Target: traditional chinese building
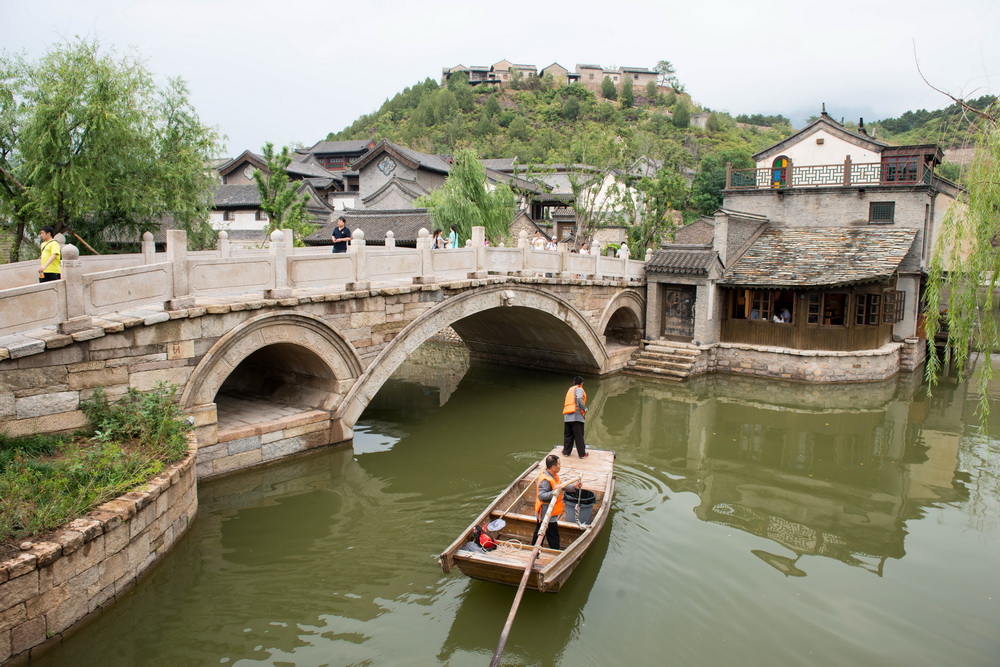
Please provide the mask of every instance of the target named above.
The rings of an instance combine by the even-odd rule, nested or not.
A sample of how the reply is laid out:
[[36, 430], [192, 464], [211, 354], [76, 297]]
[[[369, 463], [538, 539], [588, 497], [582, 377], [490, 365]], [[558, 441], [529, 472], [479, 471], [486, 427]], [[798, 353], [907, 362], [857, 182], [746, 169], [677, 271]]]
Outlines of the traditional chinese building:
[[890, 146], [871, 137], [862, 129], [852, 132], [825, 114], [792, 136], [755, 155], [756, 168], [741, 170], [728, 169], [723, 207], [712, 217], [678, 231], [678, 243], [664, 246], [648, 265], [647, 335], [653, 340], [636, 366], [654, 373], [658, 364], [678, 376], [713, 370], [812, 381], [876, 380], [919, 367], [927, 352], [921, 324], [923, 290], [934, 244], [947, 209], [955, 203], [960, 188], [933, 172], [941, 160], [941, 150], [934, 145]]

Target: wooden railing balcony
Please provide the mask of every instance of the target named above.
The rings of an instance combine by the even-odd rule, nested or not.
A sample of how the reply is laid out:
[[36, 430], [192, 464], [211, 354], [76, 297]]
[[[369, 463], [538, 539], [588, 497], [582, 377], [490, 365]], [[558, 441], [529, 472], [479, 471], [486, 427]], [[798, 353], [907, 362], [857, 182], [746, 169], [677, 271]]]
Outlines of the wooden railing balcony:
[[918, 183], [929, 184], [933, 171], [925, 164], [917, 160], [901, 162], [852, 163], [849, 156], [842, 164], [793, 166], [785, 168], [767, 168], [733, 169], [731, 163], [727, 163], [726, 188], [735, 190], [768, 189], [782, 190], [793, 188], [824, 187], [855, 187], [871, 185], [896, 185], [911, 186]]

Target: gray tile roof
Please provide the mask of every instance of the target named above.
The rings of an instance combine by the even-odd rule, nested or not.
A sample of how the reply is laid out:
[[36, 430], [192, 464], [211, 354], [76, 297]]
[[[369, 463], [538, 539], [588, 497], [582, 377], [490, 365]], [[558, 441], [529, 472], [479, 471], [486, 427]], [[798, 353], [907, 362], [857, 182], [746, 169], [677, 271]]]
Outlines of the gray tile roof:
[[429, 211], [421, 208], [411, 209], [377, 210], [350, 210], [334, 212], [329, 221], [318, 230], [303, 240], [308, 245], [332, 245], [331, 236], [337, 218], [342, 214], [346, 219], [346, 226], [352, 230], [360, 229], [365, 233], [366, 243], [370, 245], [382, 245], [387, 231], [392, 231], [397, 245], [414, 247], [420, 228], [433, 229]]
[[707, 275], [713, 263], [717, 261], [718, 253], [709, 247], [677, 246], [672, 247], [668, 245], [654, 252], [650, 260], [646, 265], [645, 270], [651, 273], [680, 274]]
[[215, 208], [250, 207], [256, 207], [260, 206], [259, 190], [256, 184], [236, 185], [231, 185], [221, 184], [216, 188], [214, 199]]
[[353, 153], [364, 152], [371, 140], [346, 140], [342, 141], [322, 141], [318, 142], [308, 150], [309, 153], [316, 154], [341, 153]]
[[916, 234], [915, 229], [855, 228], [836, 227], [832, 228], [774, 228], [766, 230], [734, 264], [727, 269], [719, 283], [724, 285], [758, 287], [818, 287], [870, 282], [888, 278], [896, 271], [912, 245]]
[[320, 165], [309, 162], [291, 162], [286, 168], [286, 172], [290, 175], [301, 177], [330, 178], [330, 173]]

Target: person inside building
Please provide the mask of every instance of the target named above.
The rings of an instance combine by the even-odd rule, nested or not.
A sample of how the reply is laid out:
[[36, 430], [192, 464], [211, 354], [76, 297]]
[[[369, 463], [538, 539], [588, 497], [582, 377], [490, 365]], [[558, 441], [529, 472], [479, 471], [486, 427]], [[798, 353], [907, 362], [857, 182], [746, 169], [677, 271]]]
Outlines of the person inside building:
[[560, 541], [558, 527], [558, 519], [564, 512], [564, 502], [561, 492], [563, 488], [572, 484], [576, 489], [580, 489], [582, 485], [581, 481], [562, 483], [559, 476], [561, 461], [557, 455], [551, 454], [545, 458], [545, 470], [541, 473], [536, 481], [536, 488], [535, 511], [537, 521], [532, 538], [532, 546], [536, 543], [539, 531], [550, 502], [555, 503], [545, 534], [545, 540], [551, 549], [560, 550]]

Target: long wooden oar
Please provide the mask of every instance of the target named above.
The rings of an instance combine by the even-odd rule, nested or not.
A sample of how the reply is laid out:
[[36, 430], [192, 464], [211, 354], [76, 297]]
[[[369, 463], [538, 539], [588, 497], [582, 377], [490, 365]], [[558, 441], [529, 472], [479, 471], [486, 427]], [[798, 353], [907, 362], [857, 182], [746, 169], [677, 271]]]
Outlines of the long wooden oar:
[[531, 553], [520, 583], [510, 611], [501, 634], [498, 644], [491, 660], [490, 667], [497, 667], [499, 663], [509, 634], [521, 600], [531, 573], [532, 567], [538, 556], [555, 506], [559, 496], [564, 492], [560, 487], [551, 499], [539, 530], [538, 536]]

